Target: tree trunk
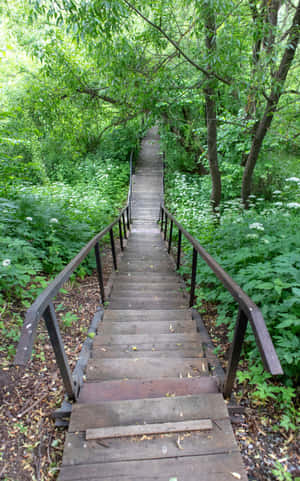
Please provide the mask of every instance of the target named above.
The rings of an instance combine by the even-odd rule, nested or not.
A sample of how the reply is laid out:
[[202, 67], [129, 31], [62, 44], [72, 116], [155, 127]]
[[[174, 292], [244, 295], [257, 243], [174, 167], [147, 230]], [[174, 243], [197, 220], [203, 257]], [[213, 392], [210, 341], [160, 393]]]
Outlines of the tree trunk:
[[268, 99], [266, 107], [262, 118], [258, 123], [254, 136], [250, 152], [247, 158], [245, 169], [243, 174], [242, 189], [241, 195], [244, 206], [247, 207], [248, 203], [248, 198], [251, 192], [251, 188], [253, 172], [259, 155], [264, 138], [270, 126], [280, 98], [283, 90], [283, 86], [295, 55], [299, 40], [300, 28], [299, 30], [300, 20], [300, 2], [299, 0], [288, 38], [286, 47], [280, 64], [278, 70], [274, 73], [271, 93]]
[[219, 206], [221, 199], [221, 177], [218, 164], [217, 149], [217, 127], [216, 110], [216, 106], [214, 98], [214, 91], [210, 88], [205, 89], [206, 111], [207, 132], [208, 154], [210, 172], [212, 180], [212, 184], [211, 201], [213, 210], [215, 211], [215, 208]]
[[[212, 182], [211, 202], [213, 211], [215, 212], [221, 201], [221, 177], [218, 164], [217, 147], [217, 119], [215, 95], [216, 85], [215, 79], [209, 79], [205, 88], [204, 87], [206, 114], [207, 132], [208, 155], [209, 165]], [[205, 12], [205, 41], [208, 57], [216, 54], [216, 27], [215, 16], [213, 8], [207, 6], [207, 10]], [[212, 70], [210, 64], [208, 67], [208, 71]]]

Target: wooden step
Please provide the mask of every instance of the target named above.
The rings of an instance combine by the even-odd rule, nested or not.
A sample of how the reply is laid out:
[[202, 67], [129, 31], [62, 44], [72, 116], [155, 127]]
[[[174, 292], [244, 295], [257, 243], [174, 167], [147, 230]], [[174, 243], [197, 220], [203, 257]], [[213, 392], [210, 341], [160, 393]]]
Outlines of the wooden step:
[[122, 273], [118, 272], [115, 280], [121, 282], [129, 280], [132, 282], [142, 282], [143, 284], [150, 283], [163, 282], [167, 282], [177, 280], [181, 281], [179, 275], [174, 272], [159, 273], [155, 272], [150, 272], [146, 275], [140, 272], [132, 273]]
[[240, 481], [247, 481], [239, 452], [230, 454], [228, 452], [225, 454], [217, 454], [211, 457], [196, 456], [184, 457], [178, 457], [163, 459], [157, 459], [155, 462], [146, 460], [130, 461], [95, 464], [81, 465], [74, 467], [62, 467], [60, 472], [59, 481], [98, 481], [102, 480], [118, 481], [122, 480], [131, 481], [139, 481], [143, 480], [152, 481], [180, 481], [232, 481], [236, 478], [231, 473], [238, 473]]
[[100, 402], [109, 401], [137, 399], [181, 396], [205, 393], [219, 393], [217, 378], [211, 376], [207, 377], [202, 377], [196, 378], [169, 378], [145, 380], [120, 380], [84, 383], [81, 389], [78, 403], [87, 403], [96, 404]]
[[138, 261], [133, 261], [122, 264], [118, 268], [119, 273], [131, 273], [140, 272], [144, 273], [145, 278], [148, 273], [155, 272], [165, 274], [163, 273], [168, 273], [172, 266], [170, 261], [166, 261], [158, 262], [154, 261], [150, 262]]
[[186, 308], [181, 309], [177, 309], [155, 310], [148, 309], [150, 310], [121, 309], [114, 309], [116, 310], [106, 309], [104, 312], [104, 320], [115, 320], [120, 322], [133, 321], [148, 322], [163, 321], [167, 321], [171, 322], [175, 321], [192, 320], [192, 315], [190, 310]]
[[173, 281], [160, 282], [152, 283], [140, 283], [129, 280], [123, 281], [117, 281], [113, 283], [113, 290], [124, 291], [128, 290], [139, 291], [141, 293], [150, 289], [154, 292], [158, 291], [159, 292], [171, 291], [175, 289], [183, 289], [182, 284], [176, 279]]
[[181, 309], [186, 308], [188, 304], [186, 299], [182, 297], [182, 298], [166, 300], [166, 298], [162, 298], [152, 299], [144, 297], [136, 299], [137, 298], [130, 299], [126, 298], [122, 298], [118, 296], [114, 301], [114, 299], [109, 302], [109, 308], [113, 310], [114, 309], [120, 310], [121, 309], [129, 309], [127, 310], [138, 309], [144, 310], [149, 309], [156, 309], [160, 310], [165, 309], [167, 310], [172, 309]]
[[[239, 451], [232, 431], [230, 420], [226, 419], [219, 419], [210, 432], [193, 433], [180, 437], [180, 443], [178, 446], [178, 435], [158, 436], [146, 437], [143, 439], [112, 439], [105, 444], [108, 448], [94, 441], [87, 441], [85, 438], [85, 432], [73, 433], [67, 433], [63, 462], [63, 466], [70, 465], [90, 464], [105, 463], [114, 461], [137, 460], [156, 460], [162, 457], [168, 458], [198, 456], [211, 456], [222, 453], [235, 453]], [[231, 481], [234, 481], [234, 476]]]
[[194, 358], [189, 357], [181, 358], [167, 357], [163, 358], [145, 357], [136, 356], [135, 358], [127, 358], [123, 359], [117, 358], [95, 359], [90, 359], [87, 367], [86, 374], [89, 381], [94, 380], [98, 381], [132, 379], [146, 379], [169, 378], [181, 377], [186, 378], [204, 376], [208, 374], [208, 367], [206, 359]]
[[161, 358], [163, 363], [166, 358], [177, 358], [182, 359], [187, 357], [190, 358], [199, 358], [203, 357], [202, 349], [198, 343], [186, 342], [179, 345], [175, 343], [174, 343], [140, 345], [139, 347], [126, 345], [122, 346], [104, 346], [97, 350], [93, 351], [93, 359], [106, 359], [110, 358], [119, 359], [123, 359], [130, 358], [128, 359], [149, 358]]
[[157, 335], [149, 334], [143, 334], [123, 335], [119, 334], [111, 335], [97, 335], [94, 339], [93, 345], [94, 349], [98, 348], [100, 346], [107, 346], [111, 347], [115, 345], [118, 346], [130, 346], [134, 345], [138, 348], [147, 345], [153, 346], [158, 345], [170, 344], [176, 343], [179, 347], [188, 342], [198, 343], [202, 341], [201, 340], [199, 333], [195, 332], [193, 333], [185, 334], [174, 334], [170, 333]]
[[132, 424], [142, 424], [183, 421], [197, 419], [216, 419], [228, 417], [228, 412], [221, 393], [207, 393], [206, 394], [185, 396], [130, 400], [105, 402], [94, 404], [74, 404], [69, 427], [69, 432], [83, 431], [93, 428], [112, 426], [122, 426]]
[[136, 300], [143, 301], [148, 299], [150, 302], [154, 299], [154, 302], [164, 302], [164, 304], [168, 303], [171, 300], [176, 300], [181, 303], [185, 303], [188, 297], [184, 292], [179, 290], [179, 287], [169, 290], [161, 291], [152, 289], [150, 285], [148, 288], [141, 291], [134, 289], [126, 288], [128, 289], [113, 288], [110, 298], [106, 300], [109, 302], [115, 300], [126, 300], [126, 299], [130, 302], [131, 299]]
[[196, 322], [193, 320], [175, 321], [171, 322], [167, 321], [158, 321], [149, 323], [136, 321], [118, 322], [120, 321], [107, 321], [103, 321], [98, 327], [98, 334], [128, 334], [156, 334], [160, 333], [162, 334], [173, 333], [171, 334], [187, 332], [186, 333], [192, 332], [196, 332]]

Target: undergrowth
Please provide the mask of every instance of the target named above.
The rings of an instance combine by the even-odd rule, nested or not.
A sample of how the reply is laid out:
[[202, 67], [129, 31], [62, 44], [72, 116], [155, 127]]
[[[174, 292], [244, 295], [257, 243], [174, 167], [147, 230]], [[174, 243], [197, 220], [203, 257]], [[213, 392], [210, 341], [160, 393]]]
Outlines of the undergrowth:
[[[193, 175], [167, 171], [166, 182], [166, 203], [179, 221], [197, 239], [253, 300], [261, 309], [284, 371], [281, 382], [276, 382], [263, 370], [253, 333], [249, 325], [246, 336], [244, 350], [249, 366], [247, 372], [239, 372], [238, 379], [241, 383], [247, 381], [252, 387], [252, 398], [261, 403], [275, 402], [282, 414], [280, 422], [280, 426], [286, 429], [295, 429], [297, 416], [293, 402], [296, 395], [296, 387], [299, 381], [300, 319], [300, 179], [291, 176], [285, 179], [282, 190], [273, 190], [271, 200], [267, 202], [264, 198], [253, 195], [249, 210], [243, 210], [238, 199], [223, 201], [217, 216], [212, 216], [209, 204], [209, 181], [207, 177], [202, 179]], [[227, 325], [229, 339], [232, 339], [237, 313], [237, 306], [229, 292], [224, 287], [204, 261], [199, 260], [197, 273], [196, 308], [203, 310], [203, 301], [216, 304], [218, 312], [217, 325]], [[184, 256], [180, 272], [190, 278], [192, 257], [191, 247], [187, 242], [183, 242]]]

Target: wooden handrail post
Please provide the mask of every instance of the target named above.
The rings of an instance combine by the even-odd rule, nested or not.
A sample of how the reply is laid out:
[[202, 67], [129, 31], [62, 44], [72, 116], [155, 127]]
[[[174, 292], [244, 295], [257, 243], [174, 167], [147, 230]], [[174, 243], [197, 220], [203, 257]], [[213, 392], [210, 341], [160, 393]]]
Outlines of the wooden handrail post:
[[124, 211], [122, 214], [122, 221], [124, 234], [124, 238], [127, 239], [127, 233], [126, 229], [125, 216]]
[[171, 251], [172, 238], [173, 230], [173, 220], [171, 220], [170, 227], [169, 235], [168, 250], [169, 255]]
[[164, 239], [166, 242], [167, 234], [167, 229], [168, 221], [168, 217], [165, 211], [165, 220], [164, 235]]
[[77, 397], [77, 393], [75, 387], [72, 377], [70, 368], [68, 362], [60, 332], [59, 326], [57, 320], [53, 304], [51, 301], [44, 311], [43, 315], [48, 332], [55, 355], [58, 368], [59, 368], [63, 381], [65, 389], [69, 399], [75, 401]]
[[242, 309], [239, 309], [233, 340], [231, 345], [229, 358], [227, 370], [224, 383], [223, 391], [224, 397], [229, 398], [231, 395], [235, 378], [244, 339], [247, 327], [248, 322], [248, 318]]
[[114, 238], [113, 229], [111, 229], [110, 232], [110, 237], [111, 245], [112, 255], [114, 267], [115, 270], [117, 270], [117, 258], [116, 254]]
[[98, 279], [100, 290], [102, 304], [103, 303], [105, 302], [105, 292], [103, 278], [102, 264], [101, 259], [101, 255], [100, 250], [99, 243], [98, 241], [95, 245], [95, 252], [97, 271]]
[[163, 207], [161, 207], [161, 224], [160, 229], [162, 233], [163, 230], [163, 224], [164, 214]]
[[120, 243], [120, 247], [123, 252], [124, 249], [123, 243], [123, 239], [122, 228], [121, 219], [119, 219], [119, 231]]
[[129, 210], [129, 206], [128, 204], [126, 209], [127, 219], [127, 228], [129, 232], [130, 230], [130, 217]]
[[182, 233], [180, 229], [178, 231], [178, 237], [177, 254], [177, 263], [176, 265], [177, 271], [180, 267], [181, 251], [181, 247]]
[[197, 251], [194, 247], [193, 249], [193, 253], [192, 268], [191, 280], [190, 299], [189, 306], [192, 307], [194, 302], [195, 292], [196, 277], [197, 267]]

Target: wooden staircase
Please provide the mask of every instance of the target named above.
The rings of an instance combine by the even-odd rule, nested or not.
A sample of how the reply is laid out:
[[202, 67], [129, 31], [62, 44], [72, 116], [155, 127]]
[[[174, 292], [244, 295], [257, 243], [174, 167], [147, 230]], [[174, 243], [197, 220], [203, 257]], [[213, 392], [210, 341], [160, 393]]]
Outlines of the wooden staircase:
[[179, 277], [168, 254], [157, 223], [162, 186], [162, 160], [159, 154], [159, 141], [156, 130], [152, 128], [143, 142], [133, 186], [133, 228], [115, 278], [109, 304], [94, 340], [92, 356], [87, 365], [86, 379], [77, 402], [73, 406], [59, 481], [87, 480], [124, 481], [219, 481], [248, 480], [232, 430], [228, 410], [219, 389], [219, 380], [212, 373], [202, 345], [202, 340], [188, 306], [188, 300]]

